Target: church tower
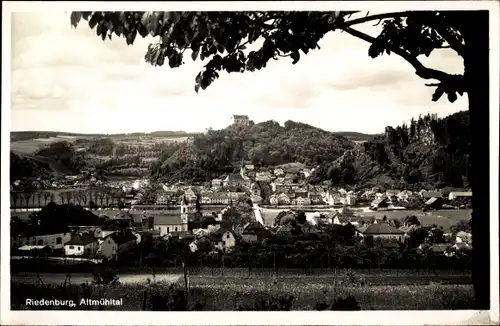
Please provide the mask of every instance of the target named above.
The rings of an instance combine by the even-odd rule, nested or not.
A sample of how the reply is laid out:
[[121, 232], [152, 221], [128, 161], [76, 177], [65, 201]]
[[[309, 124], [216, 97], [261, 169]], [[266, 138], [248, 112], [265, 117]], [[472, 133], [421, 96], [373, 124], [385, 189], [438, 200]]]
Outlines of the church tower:
[[188, 218], [189, 210], [189, 206], [185, 197], [184, 197], [182, 201], [181, 202], [181, 219], [184, 227], [185, 224], [187, 229]]

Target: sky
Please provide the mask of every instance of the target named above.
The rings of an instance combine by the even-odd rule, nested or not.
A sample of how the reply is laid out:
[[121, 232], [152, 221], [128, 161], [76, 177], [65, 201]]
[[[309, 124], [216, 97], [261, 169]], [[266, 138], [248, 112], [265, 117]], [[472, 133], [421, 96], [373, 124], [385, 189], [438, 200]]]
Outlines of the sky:
[[[330, 131], [354, 131], [368, 133], [381, 133], [387, 125], [396, 126], [420, 114], [435, 113], [442, 117], [467, 108], [467, 97], [460, 98], [454, 104], [447, 102], [445, 95], [438, 103], [430, 101], [434, 89], [425, 86], [425, 81], [416, 76], [411, 65], [396, 55], [386, 55], [373, 59], [367, 55], [369, 44], [346, 33], [330, 32], [319, 42], [320, 48], [302, 56], [295, 66], [289, 57], [274, 61], [261, 71], [229, 74], [225, 73], [209, 87], [196, 94], [194, 87], [195, 76], [206, 62], [192, 61], [188, 53], [181, 68], [153, 67], [144, 62], [147, 45], [155, 39], [138, 37], [133, 46], [127, 46], [124, 39], [118, 38], [104, 42], [84, 23], [75, 29], [70, 26], [69, 12], [46, 11], [42, 14], [34, 12], [12, 13], [11, 129], [15, 131], [36, 130], [87, 133], [122, 133], [167, 130], [202, 131], [209, 127], [218, 129], [227, 127], [233, 114], [246, 114], [255, 122], [275, 120], [282, 124], [287, 120], [302, 122]], [[451, 73], [463, 73], [463, 61], [451, 50], [440, 50], [421, 60], [425, 65]], [[368, 24], [357, 28], [375, 37], [379, 27]]]

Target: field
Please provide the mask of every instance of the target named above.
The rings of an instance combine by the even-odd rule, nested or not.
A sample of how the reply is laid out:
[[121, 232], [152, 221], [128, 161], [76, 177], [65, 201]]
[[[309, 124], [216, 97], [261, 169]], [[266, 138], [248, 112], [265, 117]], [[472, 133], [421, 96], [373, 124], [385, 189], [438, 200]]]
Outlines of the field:
[[[420, 210], [403, 210], [387, 211], [359, 212], [355, 211], [353, 220], [369, 220], [375, 216], [383, 217], [385, 215], [389, 219], [404, 219], [406, 216], [413, 215], [417, 216], [420, 222], [425, 225], [430, 225], [435, 224], [443, 227], [443, 229], [448, 230], [450, 226], [454, 225], [460, 220], [470, 220], [471, 209], [457, 209], [455, 210], [441, 210], [429, 212], [424, 212]], [[275, 217], [282, 211], [287, 209], [281, 209], [265, 208], [263, 211], [263, 215], [266, 224], [273, 225]]]
[[124, 139], [118, 139], [111, 137], [112, 140], [118, 144], [130, 146], [143, 146], [145, 147], [152, 146], [159, 143], [178, 142], [182, 142], [187, 141], [191, 138], [187, 136], [180, 136], [178, 137], [141, 137], [133, 138], [129, 137]]
[[78, 137], [72, 136], [56, 136], [58, 137], [42, 138], [34, 139], [11, 142], [11, 150], [18, 153], [25, 154], [32, 154], [41, 148], [52, 143], [63, 141], [72, 142]]
[[[203, 310], [212, 311], [231, 311], [238, 310], [240, 306], [252, 308], [257, 298], [278, 300], [284, 297], [293, 296], [291, 303], [291, 310], [314, 310], [317, 303], [325, 302], [331, 304], [338, 298], [354, 297], [362, 310], [431, 310], [472, 309], [474, 293], [471, 285], [444, 285], [440, 284], [418, 285], [344, 286], [334, 286], [333, 282], [309, 277], [272, 280], [260, 278], [247, 279], [241, 278], [204, 278], [190, 277], [190, 301], [187, 305], [191, 307], [198, 302], [207, 302]], [[11, 302], [13, 310], [26, 309], [23, 305], [26, 298], [25, 293], [29, 293], [31, 298], [36, 299], [43, 298], [72, 299], [77, 300], [82, 297], [98, 298], [98, 290], [94, 285], [83, 288], [73, 283], [71, 286], [49, 284], [39, 285], [25, 283], [11, 282]], [[114, 310], [137, 311], [144, 310], [145, 297], [151, 299], [152, 293], [167, 294], [170, 283], [155, 283], [150, 286], [139, 284], [126, 284], [115, 286], [108, 286], [106, 290], [106, 298], [124, 299], [124, 306], [108, 306], [104, 309]], [[179, 281], [173, 285], [177, 289], [182, 290], [184, 286], [183, 281]], [[165, 304], [167, 298], [160, 298], [160, 303]]]
[[[96, 137], [99, 135], [67, 135], [62, 134], [45, 138], [39, 138], [23, 140], [18, 140], [11, 143], [11, 150], [17, 153], [24, 154], [32, 154], [41, 148], [49, 144], [62, 141], [73, 142], [77, 139], [91, 139]], [[130, 146], [143, 146], [145, 147], [152, 146], [159, 143], [180, 142], [187, 141], [192, 137], [183, 135], [166, 137], [164, 136], [148, 136], [114, 135], [101, 135], [101, 137], [108, 137], [113, 140], [116, 144], [120, 144]]]

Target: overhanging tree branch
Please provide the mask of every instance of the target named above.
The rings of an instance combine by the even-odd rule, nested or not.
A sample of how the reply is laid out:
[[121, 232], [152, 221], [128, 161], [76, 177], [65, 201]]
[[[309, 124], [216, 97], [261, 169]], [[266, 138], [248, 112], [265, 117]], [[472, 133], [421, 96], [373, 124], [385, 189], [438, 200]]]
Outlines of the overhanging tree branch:
[[343, 29], [351, 26], [364, 23], [375, 20], [380, 20], [392, 18], [403, 17], [408, 17], [414, 14], [419, 13], [417, 12], [408, 11], [404, 11], [402, 12], [397, 12], [378, 14], [363, 17], [343, 22], [343, 23], [338, 27]]
[[[451, 88], [457, 91], [466, 92], [465, 80], [463, 75], [452, 75], [441, 71], [426, 67], [415, 57], [400, 48], [392, 46], [387, 46], [388, 50], [400, 56], [413, 66], [415, 68], [415, 72], [420, 78], [427, 79], [434, 79], [438, 80], [447, 88]], [[342, 30], [352, 35], [369, 43], [375, 43], [376, 38], [364, 33], [350, 27], [346, 27]]]

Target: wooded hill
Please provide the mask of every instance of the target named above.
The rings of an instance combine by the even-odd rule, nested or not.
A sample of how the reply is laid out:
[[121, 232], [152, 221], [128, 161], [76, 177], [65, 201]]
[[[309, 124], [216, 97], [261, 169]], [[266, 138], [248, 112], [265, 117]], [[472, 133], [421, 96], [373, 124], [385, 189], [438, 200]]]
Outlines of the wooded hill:
[[298, 162], [310, 165], [315, 165], [336, 160], [346, 151], [354, 148], [354, 143], [343, 137], [306, 124], [290, 121], [285, 122], [283, 126], [273, 120], [246, 126], [233, 126], [220, 130], [210, 130], [202, 135], [195, 136], [192, 142], [187, 144], [180, 144], [178, 149], [170, 155], [164, 155], [164, 160], [153, 167], [152, 176], [172, 181], [177, 180], [184, 180], [207, 181], [224, 173], [231, 172], [238, 169], [242, 162], [247, 162], [255, 165], [268, 167], [293, 162]]
[[209, 130], [206, 134], [196, 136], [191, 144], [180, 144], [178, 149], [170, 148], [159, 163], [152, 169], [152, 177], [170, 181], [207, 181], [222, 174], [237, 171], [242, 162], [250, 162], [256, 166], [269, 167], [292, 162], [298, 162], [313, 166], [319, 166], [308, 181], [316, 185], [327, 180], [336, 185], [353, 186], [369, 186], [382, 185], [399, 188], [438, 187], [467, 187], [467, 177], [469, 165], [469, 118], [468, 111], [461, 111], [440, 120], [429, 115], [413, 119], [409, 125], [404, 124], [395, 128], [388, 126], [383, 134], [369, 138], [362, 143], [357, 143], [335, 133], [325, 131], [306, 124], [288, 121], [282, 126], [273, 120], [245, 127], [233, 126], [220, 130]]
[[404, 124], [395, 128], [387, 127], [384, 135], [359, 145], [348, 151], [341, 157], [333, 162], [323, 164], [315, 171], [310, 180], [313, 184], [328, 180], [335, 184], [373, 186], [377, 185], [394, 186], [400, 189], [408, 188], [433, 187], [468, 187], [467, 177], [470, 164], [469, 151], [470, 136], [469, 131], [469, 116], [468, 111], [462, 111], [441, 119], [434, 119], [429, 115], [411, 121], [410, 125]]

